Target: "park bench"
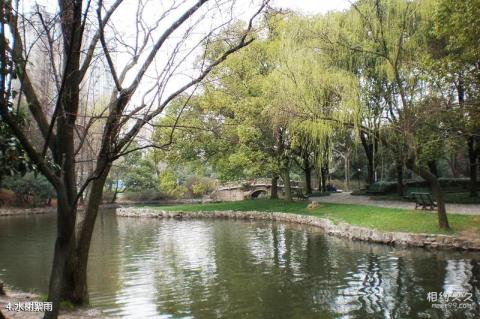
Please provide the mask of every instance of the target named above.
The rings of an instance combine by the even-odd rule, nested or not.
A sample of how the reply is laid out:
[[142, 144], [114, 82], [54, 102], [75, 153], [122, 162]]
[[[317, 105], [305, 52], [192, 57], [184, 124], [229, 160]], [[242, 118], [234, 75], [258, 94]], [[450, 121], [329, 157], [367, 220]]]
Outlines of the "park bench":
[[420, 207], [424, 210], [429, 209], [429, 210], [433, 210], [437, 207], [437, 203], [436, 202], [432, 197], [430, 193], [425, 193], [413, 192], [415, 193], [411, 193], [411, 194], [415, 201], [415, 208], [416, 210], [419, 206]]

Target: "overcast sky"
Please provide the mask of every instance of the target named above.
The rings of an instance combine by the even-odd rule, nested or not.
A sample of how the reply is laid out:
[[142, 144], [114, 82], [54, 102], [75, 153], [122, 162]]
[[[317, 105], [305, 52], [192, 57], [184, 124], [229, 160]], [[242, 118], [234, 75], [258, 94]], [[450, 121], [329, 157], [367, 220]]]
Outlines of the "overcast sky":
[[[350, 5], [350, 0], [271, 0], [270, 5], [276, 8], [290, 9], [306, 15], [323, 14], [332, 10], [346, 10]], [[134, 27], [137, 0], [125, 0], [110, 21], [118, 32], [117, 37], [121, 34], [125, 43], [130, 45], [135, 42]], [[172, 76], [162, 87], [162, 92], [160, 100], [190, 80], [193, 75], [198, 73], [194, 62], [201, 53], [199, 48], [183, 61], [180, 56], [177, 61], [182, 61]], [[154, 64], [147, 73], [147, 78], [143, 82], [132, 101], [139, 101], [140, 96], [150, 88], [154, 82], [158, 82], [160, 78], [158, 70], [162, 70], [164, 64], [169, 62], [168, 58], [175, 44], [180, 38], [178, 32], [171, 37], [171, 44], [168, 40], [158, 54]], [[201, 34], [206, 32], [216, 25], [221, 25], [223, 20], [228, 19], [228, 11], [221, 11], [227, 14], [224, 18], [214, 13], [216, 4], [224, 2], [211, 1], [205, 6], [203, 11], [208, 13], [204, 22], [198, 26], [199, 33], [194, 35], [181, 48], [181, 52], [189, 52], [191, 46], [195, 43], [194, 38], [201, 38]], [[248, 19], [257, 8], [258, 4], [261, 0], [235, 0], [237, 9], [231, 11], [233, 18]], [[173, 0], [154, 0], [149, 2], [149, 8], [144, 12], [146, 19], [154, 21], [169, 5]], [[57, 1], [51, 0], [23, 0], [21, 4], [28, 8], [37, 3], [46, 6], [47, 10], [53, 12], [57, 10]], [[127, 48], [120, 44], [114, 58], [118, 65], [118, 71], [129, 61], [129, 56], [121, 52]], [[181, 1], [185, 8], [178, 10], [180, 14], [196, 0]], [[164, 22], [166, 28], [176, 16], [172, 15], [172, 19], [166, 18]], [[128, 84], [135, 72], [127, 74], [126, 83]], [[109, 76], [109, 69], [105, 67], [105, 77]], [[92, 1], [92, 8], [96, 10], [96, 1]], [[114, 0], [104, 0], [104, 4], [110, 3]], [[96, 19], [93, 10], [90, 19]], [[111, 29], [107, 27], [105, 31], [107, 35]], [[157, 34], [165, 28], [161, 26]], [[183, 28], [187, 28], [187, 22]], [[152, 91], [152, 95], [157, 91]], [[155, 38], [156, 34], [151, 37]]]
[[344, 10], [350, 6], [349, 0], [272, 0], [275, 7], [287, 8], [295, 10], [305, 14], [315, 14], [324, 13], [328, 11], [335, 10]]

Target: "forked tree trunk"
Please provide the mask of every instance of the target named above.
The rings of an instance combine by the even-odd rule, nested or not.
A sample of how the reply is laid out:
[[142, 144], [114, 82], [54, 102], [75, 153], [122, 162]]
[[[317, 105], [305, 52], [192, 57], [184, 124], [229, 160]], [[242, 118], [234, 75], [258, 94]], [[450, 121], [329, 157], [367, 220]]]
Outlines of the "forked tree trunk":
[[271, 191], [270, 198], [273, 199], [278, 199], [278, 183], [279, 177], [280, 176], [276, 175], [271, 179]]
[[409, 169], [418, 174], [429, 183], [433, 193], [433, 195], [437, 202], [437, 210], [439, 227], [442, 229], [449, 229], [448, 217], [447, 217], [445, 204], [444, 195], [443, 191], [437, 177], [431, 172], [427, 169], [416, 165], [413, 159], [408, 159], [406, 165]]
[[70, 254], [74, 245], [75, 235], [75, 221], [76, 207], [70, 207], [67, 200], [62, 192], [57, 192], [58, 197], [57, 216], [57, 237], [55, 243], [54, 257], [50, 279], [49, 290], [49, 301], [52, 302], [52, 311], [45, 312], [44, 319], [58, 318], [59, 306], [62, 299], [63, 282], [65, 277]]
[[98, 212], [102, 199], [105, 182], [111, 165], [108, 165], [99, 178], [92, 182], [85, 211], [78, 213], [78, 221], [77, 223], [75, 248], [70, 256], [66, 275], [63, 293], [63, 298], [71, 302], [76, 305], [83, 305], [88, 304], [89, 300], [88, 296], [87, 275], [89, 249]]

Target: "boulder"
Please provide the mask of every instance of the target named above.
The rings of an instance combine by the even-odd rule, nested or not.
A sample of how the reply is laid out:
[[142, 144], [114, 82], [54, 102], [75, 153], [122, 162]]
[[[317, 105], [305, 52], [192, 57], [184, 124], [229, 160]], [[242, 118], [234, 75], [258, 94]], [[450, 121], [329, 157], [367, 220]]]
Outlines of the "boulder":
[[309, 203], [307, 207], [307, 209], [312, 210], [320, 207], [320, 203], [318, 202], [312, 201], [314, 202]]

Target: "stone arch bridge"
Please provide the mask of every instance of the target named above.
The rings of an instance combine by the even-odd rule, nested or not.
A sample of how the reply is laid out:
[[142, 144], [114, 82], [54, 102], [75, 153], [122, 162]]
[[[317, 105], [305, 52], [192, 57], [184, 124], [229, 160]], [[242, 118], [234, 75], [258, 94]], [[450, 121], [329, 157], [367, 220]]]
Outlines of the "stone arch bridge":
[[[221, 187], [212, 193], [210, 196], [213, 200], [226, 201], [238, 201], [248, 199], [252, 199], [265, 196], [266, 198], [270, 194], [272, 186], [270, 183], [264, 183], [260, 182], [258, 183], [253, 183], [231, 184]], [[304, 189], [295, 183], [293, 181], [291, 187], [292, 195], [298, 194]], [[284, 196], [284, 185], [278, 185], [278, 191], [279, 197]]]

